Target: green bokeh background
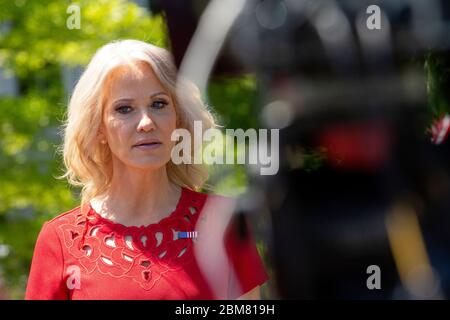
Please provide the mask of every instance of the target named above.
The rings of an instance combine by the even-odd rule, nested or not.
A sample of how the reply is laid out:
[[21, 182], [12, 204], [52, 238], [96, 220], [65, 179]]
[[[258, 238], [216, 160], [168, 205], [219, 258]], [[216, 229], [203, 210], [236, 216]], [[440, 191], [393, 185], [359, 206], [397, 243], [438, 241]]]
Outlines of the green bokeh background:
[[[81, 9], [81, 28], [69, 30], [65, 24], [70, 15], [66, 11], [72, 1], [54, 0], [0, 0], [0, 66], [5, 74], [11, 74], [17, 79], [18, 96], [0, 96], [0, 298], [23, 299], [35, 241], [43, 222], [78, 205], [78, 190], [71, 188], [66, 182], [55, 178], [62, 173], [62, 161], [56, 151], [61, 142], [60, 128], [68, 102], [68, 95], [64, 88], [62, 69], [68, 67], [83, 67], [98, 48], [113, 40], [130, 38], [146, 41], [170, 49], [165, 21], [161, 15], [155, 15], [131, 2], [122, 0], [81, 0], [76, 2]], [[224, 128], [258, 128], [258, 115], [259, 97], [257, 79], [251, 74], [238, 77], [214, 79], [209, 83], [207, 102], [217, 113]], [[449, 112], [450, 75], [450, 60], [447, 55], [430, 54], [425, 57], [425, 66], [428, 76], [430, 119], [438, 119]], [[216, 192], [227, 195], [237, 196], [245, 192], [248, 184], [248, 178], [244, 167], [236, 164], [211, 168], [210, 183]], [[253, 222], [258, 248], [266, 264], [269, 274], [273, 275], [267, 252], [269, 217], [263, 214]], [[320, 159], [312, 150], [306, 158], [306, 169], [312, 170], [320, 164]], [[275, 298], [276, 294], [271, 280], [262, 289], [263, 298]]]
[[[60, 128], [68, 102], [68, 95], [63, 86], [62, 69], [66, 67], [84, 67], [98, 48], [112, 40], [131, 38], [145, 41], [170, 49], [165, 21], [161, 15], [155, 15], [131, 2], [119, 0], [76, 1], [81, 9], [81, 29], [67, 29], [66, 22], [70, 15], [67, 11], [71, 1], [45, 0], [34, 1], [26, 0], [0, 0], [0, 65], [5, 73], [16, 76], [19, 94], [15, 96], [0, 96], [0, 254], [0, 299], [23, 299], [35, 241], [43, 222], [59, 214], [79, 205], [78, 190], [71, 188], [66, 182], [55, 178], [62, 173], [62, 159], [56, 151], [61, 142]], [[244, 75], [238, 78], [213, 79], [208, 89], [207, 103], [214, 108], [226, 128], [243, 128], [258, 127], [254, 112], [258, 97], [256, 79], [250, 75]], [[235, 196], [245, 192], [247, 184], [246, 172], [242, 166], [227, 165], [220, 168], [211, 168], [211, 183], [218, 193]], [[257, 236], [258, 248], [266, 261], [265, 252], [266, 244]], [[263, 296], [271, 297], [270, 289], [263, 287]], [[260, 221], [254, 230], [260, 230], [265, 227]]]

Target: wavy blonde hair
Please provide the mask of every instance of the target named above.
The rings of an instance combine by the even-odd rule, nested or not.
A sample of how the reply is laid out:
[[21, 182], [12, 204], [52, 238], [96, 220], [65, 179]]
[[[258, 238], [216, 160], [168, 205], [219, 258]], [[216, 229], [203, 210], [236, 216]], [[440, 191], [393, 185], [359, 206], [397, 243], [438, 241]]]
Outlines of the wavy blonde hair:
[[[81, 188], [81, 209], [83, 214], [87, 214], [87, 205], [90, 200], [108, 190], [112, 177], [112, 155], [108, 145], [99, 143], [98, 133], [101, 126], [105, 99], [105, 84], [111, 72], [122, 66], [134, 67], [139, 63], [147, 63], [153, 70], [163, 87], [169, 92], [173, 99], [177, 115], [177, 128], [187, 129], [191, 134], [192, 140], [194, 136], [194, 121], [201, 120], [204, 129], [212, 128], [217, 126], [212, 112], [203, 102], [199, 89], [191, 82], [177, 77], [177, 70], [172, 56], [168, 50], [138, 40], [122, 40], [109, 43], [100, 48], [93, 57], [75, 87], [69, 103], [66, 119], [62, 126], [63, 144], [59, 150], [62, 154], [66, 172], [58, 178], [66, 178], [71, 185]], [[208, 172], [205, 166], [198, 164], [182, 164], [176, 165], [170, 160], [166, 165], [167, 174], [170, 181], [179, 186], [195, 190], [201, 188], [205, 183], [208, 177]]]

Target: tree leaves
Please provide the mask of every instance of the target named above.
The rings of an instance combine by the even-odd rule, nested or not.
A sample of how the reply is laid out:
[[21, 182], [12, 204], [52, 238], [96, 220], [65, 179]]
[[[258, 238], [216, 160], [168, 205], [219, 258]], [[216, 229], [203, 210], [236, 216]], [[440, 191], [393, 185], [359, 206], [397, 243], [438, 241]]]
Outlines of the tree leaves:
[[66, 25], [69, 1], [51, 0], [2, 1], [0, 13], [0, 67], [11, 72], [18, 78], [20, 95], [16, 97], [0, 97], [0, 245], [7, 245], [10, 250], [8, 256], [0, 258], [0, 278], [6, 283], [11, 299], [23, 299], [24, 292], [35, 241], [43, 222], [77, 205], [78, 201], [65, 181], [54, 179], [61, 174], [62, 162], [56, 151], [61, 139], [58, 133], [67, 103], [61, 76], [63, 66], [85, 65], [99, 47], [113, 40], [128, 38], [137, 39], [168, 47], [162, 16], [152, 16], [149, 12], [133, 3], [122, 0], [95, 1], [85, 0], [76, 1], [80, 7], [81, 29], [68, 29]]

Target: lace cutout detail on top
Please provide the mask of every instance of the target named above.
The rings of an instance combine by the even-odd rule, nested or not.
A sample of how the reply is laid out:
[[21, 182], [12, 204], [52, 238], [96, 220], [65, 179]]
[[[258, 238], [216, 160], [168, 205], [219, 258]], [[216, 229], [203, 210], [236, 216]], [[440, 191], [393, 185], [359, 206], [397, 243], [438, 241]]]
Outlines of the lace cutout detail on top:
[[151, 290], [165, 272], [178, 270], [193, 259], [193, 239], [185, 238], [178, 239], [177, 233], [184, 231], [193, 231], [204, 202], [206, 195], [188, 190], [183, 188], [181, 197], [176, 209], [168, 216], [157, 223], [139, 227], [122, 225], [102, 217], [90, 207], [88, 218], [82, 216], [80, 212], [63, 216], [59, 220], [59, 229], [62, 235], [62, 242], [68, 250], [69, 254], [76, 258], [89, 274], [96, 270], [116, 278], [126, 277], [133, 278], [144, 290]]

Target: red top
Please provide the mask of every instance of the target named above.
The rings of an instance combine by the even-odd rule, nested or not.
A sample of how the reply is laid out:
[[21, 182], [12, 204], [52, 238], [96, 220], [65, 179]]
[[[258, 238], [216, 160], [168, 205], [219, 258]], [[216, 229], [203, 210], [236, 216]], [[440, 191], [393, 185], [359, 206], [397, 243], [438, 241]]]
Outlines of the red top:
[[[157, 223], [139, 227], [127, 227], [102, 217], [91, 206], [87, 218], [82, 216], [78, 207], [60, 215], [44, 224], [36, 242], [25, 298], [30, 299], [202, 299], [226, 298], [233, 299], [264, 283], [268, 279], [251, 234], [242, 242], [229, 227], [224, 238], [224, 248], [229, 262], [222, 265], [219, 278], [223, 285], [211, 285], [210, 278], [205, 276], [204, 269], [197, 258], [196, 243], [201, 238], [189, 238], [195, 233], [183, 233], [196, 231], [196, 223], [206, 201], [210, 196], [183, 188], [177, 208], [167, 217]], [[221, 288], [227, 292], [218, 293], [214, 288]]]

